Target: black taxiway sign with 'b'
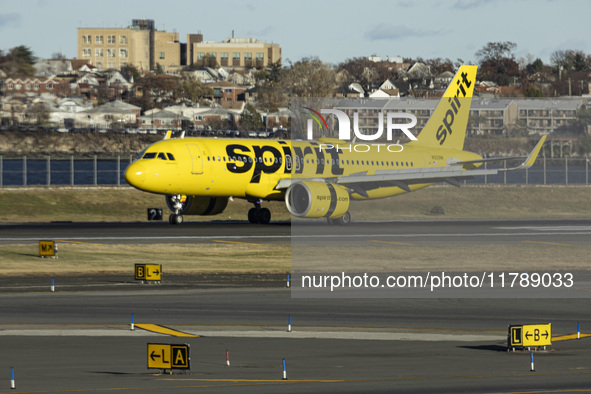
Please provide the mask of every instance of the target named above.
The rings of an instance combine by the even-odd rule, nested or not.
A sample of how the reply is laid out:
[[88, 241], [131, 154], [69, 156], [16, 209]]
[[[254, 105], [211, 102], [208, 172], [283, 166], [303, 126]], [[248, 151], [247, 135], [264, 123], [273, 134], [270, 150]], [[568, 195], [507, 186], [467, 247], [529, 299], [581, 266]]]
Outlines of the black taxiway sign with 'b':
[[187, 344], [158, 344], [148, 343], [147, 351], [148, 365], [148, 369], [190, 369], [190, 346]]

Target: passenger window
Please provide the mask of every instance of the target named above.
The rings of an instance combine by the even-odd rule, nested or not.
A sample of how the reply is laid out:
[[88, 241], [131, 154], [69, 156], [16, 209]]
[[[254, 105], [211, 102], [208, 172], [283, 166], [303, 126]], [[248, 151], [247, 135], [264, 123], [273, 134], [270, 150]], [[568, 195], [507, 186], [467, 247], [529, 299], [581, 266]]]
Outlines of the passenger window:
[[167, 153], [168, 159], [172, 161], [176, 160], [175, 159], [173, 155], [171, 153]]
[[143, 157], [143, 159], [152, 159], [156, 158], [157, 154], [156, 152], [148, 152], [150, 153], [146, 153]]

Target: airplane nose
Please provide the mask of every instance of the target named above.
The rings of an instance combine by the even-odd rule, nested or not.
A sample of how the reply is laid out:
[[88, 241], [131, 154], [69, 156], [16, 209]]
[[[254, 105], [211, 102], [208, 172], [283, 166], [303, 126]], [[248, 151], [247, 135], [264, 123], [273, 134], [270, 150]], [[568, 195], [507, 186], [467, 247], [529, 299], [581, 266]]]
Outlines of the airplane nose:
[[140, 188], [144, 182], [146, 177], [144, 165], [137, 163], [132, 163], [127, 169], [125, 173], [125, 178], [127, 182], [131, 185], [135, 187]]

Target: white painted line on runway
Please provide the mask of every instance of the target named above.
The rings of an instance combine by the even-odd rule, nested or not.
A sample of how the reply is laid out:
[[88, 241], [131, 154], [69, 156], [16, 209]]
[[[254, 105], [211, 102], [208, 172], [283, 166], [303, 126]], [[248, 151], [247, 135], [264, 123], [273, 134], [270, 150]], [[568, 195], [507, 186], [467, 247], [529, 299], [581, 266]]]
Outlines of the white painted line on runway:
[[[377, 332], [351, 331], [290, 331], [251, 330], [231, 331], [220, 330], [212, 331], [197, 331], [184, 331], [202, 337], [264, 338], [315, 339], [371, 340], [398, 341], [426, 341], [431, 342], [435, 341], [466, 342], [495, 342], [507, 339], [505, 335], [446, 334], [426, 333], [399, 333]], [[43, 337], [60, 336], [105, 337], [128, 337], [163, 336], [160, 334], [142, 330], [134, 331], [122, 329], [24, 329], [20, 330], [10, 329], [8, 330], [0, 330], [0, 336], [32, 336]]]
[[0, 336], [34, 336], [38, 337], [59, 336], [77, 336], [100, 337], [123, 337], [162, 336], [161, 334], [151, 332], [143, 330], [134, 331], [122, 329], [121, 330], [109, 329], [28, 329], [15, 330], [13, 329], [6, 330], [0, 330]]
[[515, 227], [494, 227], [495, 229], [508, 230], [525, 230], [548, 231], [591, 231], [591, 226], [519, 226]]
[[[249, 236], [245, 235], [227, 236], [158, 236], [98, 237], [61, 237], [68, 240], [77, 240], [81, 241], [88, 240], [119, 241], [123, 240], [128, 241], [133, 241], [144, 240], [148, 241], [161, 240], [190, 240], [239, 239], [293, 239], [344, 238], [400, 237], [407, 238], [448, 237], [485, 237], [528, 236], [539, 236], [540, 232], [508, 232], [506, 233], [438, 233], [416, 234], [394, 234], [390, 233], [376, 234], [315, 234], [305, 235], [301, 234], [287, 235], [268, 235], [264, 236], [258, 235]], [[18, 238], [0, 238], [0, 242], [17, 241], [25, 241], [38, 242], [39, 237], [20, 237]], [[582, 232], [553, 232], [543, 233], [543, 235], [591, 235], [591, 231], [586, 231]]]
[[493, 341], [506, 340], [506, 335], [485, 335], [463, 334], [410, 333], [367, 332], [359, 331], [346, 331], [342, 332], [334, 331], [293, 331], [289, 332], [285, 331], [251, 331], [247, 330], [237, 331], [219, 331], [196, 331], [191, 333], [200, 335], [202, 337], [222, 337], [257, 338], [278, 338], [301, 339], [335, 339], [358, 340], [377, 340], [400, 341], [446, 341], [469, 342], [488, 342]]

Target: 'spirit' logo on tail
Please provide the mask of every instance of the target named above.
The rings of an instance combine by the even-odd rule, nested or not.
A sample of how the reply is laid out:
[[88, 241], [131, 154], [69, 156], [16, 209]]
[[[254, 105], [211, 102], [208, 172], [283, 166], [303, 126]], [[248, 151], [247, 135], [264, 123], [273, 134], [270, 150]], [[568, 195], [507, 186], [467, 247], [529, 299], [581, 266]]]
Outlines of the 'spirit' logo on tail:
[[452, 127], [455, 117], [458, 113], [461, 106], [461, 103], [458, 97], [466, 97], [467, 93], [467, 89], [471, 87], [473, 82], [467, 79], [468, 74], [465, 72], [461, 72], [461, 79], [457, 79], [457, 83], [458, 87], [456, 93], [453, 97], [449, 97], [448, 102], [451, 107], [446, 113], [436, 133], [436, 137], [440, 145], [443, 145], [448, 134], [452, 135]]

